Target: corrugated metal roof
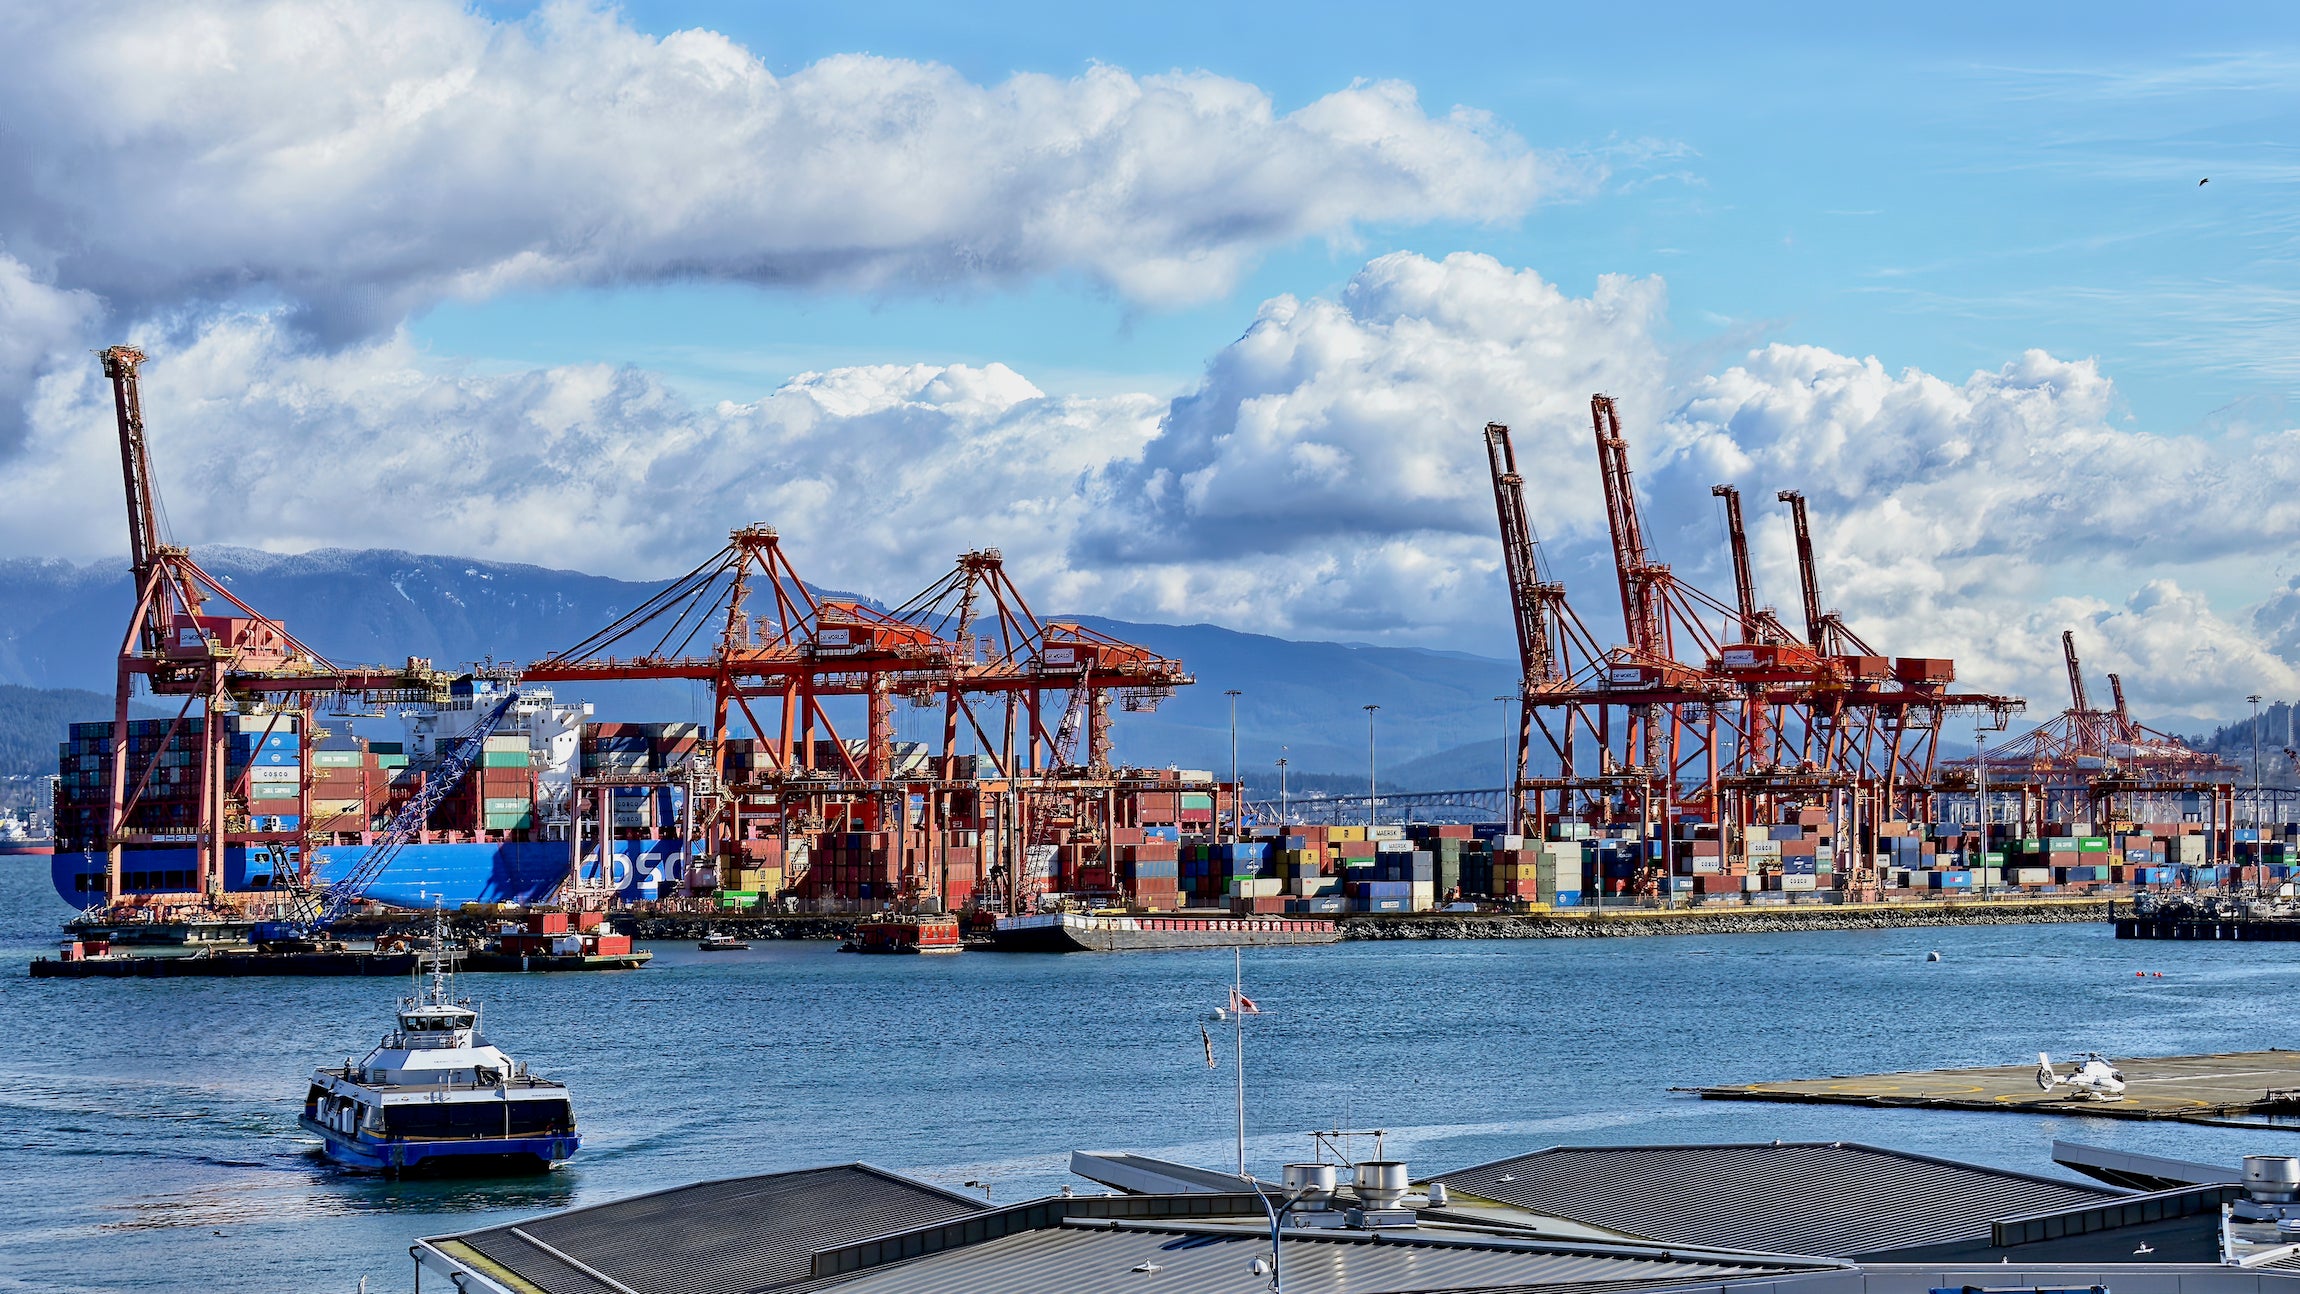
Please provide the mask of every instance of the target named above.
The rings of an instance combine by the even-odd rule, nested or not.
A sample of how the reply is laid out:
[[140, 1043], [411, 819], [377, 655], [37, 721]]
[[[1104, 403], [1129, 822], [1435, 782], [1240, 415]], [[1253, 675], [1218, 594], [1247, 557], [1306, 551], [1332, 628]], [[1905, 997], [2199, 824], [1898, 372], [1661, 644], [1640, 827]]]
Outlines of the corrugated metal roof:
[[[1250, 1264], [1269, 1253], [1267, 1232], [1071, 1223], [857, 1274], [836, 1286], [837, 1294], [1044, 1294], [1053, 1290], [1068, 1294], [1186, 1294], [1257, 1289]], [[1578, 1251], [1508, 1243], [1463, 1243], [1351, 1233], [1294, 1234], [1284, 1240], [1283, 1262], [1287, 1288], [1331, 1294], [1380, 1294], [1391, 1291], [1624, 1290], [1785, 1275], [1815, 1269], [1719, 1256], [1677, 1259], [1664, 1256]]]
[[981, 1202], [861, 1164], [701, 1183], [458, 1235], [454, 1239], [551, 1294], [616, 1294], [609, 1281], [648, 1294], [747, 1294], [783, 1288], [808, 1280], [812, 1254], [818, 1249], [959, 1217], [985, 1208]]
[[1619, 1147], [1562, 1147], [1430, 1177], [1453, 1190], [1670, 1243], [1783, 1253], [1854, 1257], [1986, 1235], [1996, 1220], [2096, 1204], [2125, 1194], [2107, 1188], [2022, 1174], [1850, 1143], [1793, 1143]]

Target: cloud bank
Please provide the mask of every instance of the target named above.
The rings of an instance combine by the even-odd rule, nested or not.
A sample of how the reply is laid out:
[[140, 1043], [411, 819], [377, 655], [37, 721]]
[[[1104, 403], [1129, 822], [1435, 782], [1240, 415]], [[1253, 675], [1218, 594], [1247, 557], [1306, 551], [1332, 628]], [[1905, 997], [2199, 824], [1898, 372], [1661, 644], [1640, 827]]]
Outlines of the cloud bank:
[[[999, 545], [1039, 606], [1220, 623], [1261, 632], [1508, 651], [1482, 425], [1511, 423], [1545, 549], [1592, 626], [1611, 635], [1617, 617], [1586, 409], [1593, 389], [1620, 400], [1658, 556], [1712, 591], [1729, 588], [1712, 482], [1744, 487], [1763, 592], [1794, 602], [1793, 552], [1773, 491], [1795, 486], [1813, 501], [1826, 599], [1883, 651], [1959, 657], [1966, 682], [2060, 707], [2058, 632], [2077, 627], [2090, 669], [2122, 671], [2142, 713], [2224, 713], [2248, 689], [2292, 694], [2300, 594], [2264, 586], [2245, 614], [2216, 609], [2189, 573], [2300, 541], [2294, 436], [2153, 437], [2114, 425], [2114, 385], [2092, 364], [2032, 352], [1958, 381], [1809, 347], [1766, 346], [1721, 372], [1671, 381], [1665, 287], [1656, 279], [1607, 278], [1583, 298], [1487, 257], [1393, 255], [1372, 260], [1334, 299], [1272, 299], [1183, 397], [1050, 395], [1007, 366], [888, 365], [803, 374], [754, 401], [698, 408], [642, 369], [585, 366], [481, 377], [437, 366], [397, 335], [313, 357], [277, 311], [219, 318], [147, 366], [146, 409], [177, 538], [275, 548], [390, 545], [647, 577], [685, 568], [750, 520], [777, 524], [810, 578], [897, 598], [929, 582], [963, 548]], [[105, 389], [91, 361], [43, 383], [20, 472], [0, 492], [0, 550], [93, 554], [118, 549], [117, 480]]]
[[1269, 248], [1399, 223], [1508, 221], [1589, 179], [1471, 109], [1432, 112], [1402, 83], [1355, 84], [1286, 111], [1255, 86], [1199, 72], [1140, 75], [1112, 67], [978, 84], [934, 63], [840, 55], [783, 74], [712, 32], [641, 33], [613, 11], [562, 2], [506, 23], [441, 0], [397, 4], [106, 1], [0, 9], [0, 551], [89, 557], [119, 550], [117, 474], [106, 393], [85, 350], [124, 334], [148, 345], [147, 412], [176, 537], [273, 549], [387, 544], [644, 576], [684, 569], [748, 521], [776, 523], [815, 579], [899, 598], [969, 547], [1000, 545], [1038, 604], [1309, 636], [1508, 651], [1481, 426], [1512, 424], [1548, 556], [1600, 633], [1613, 633], [1611, 576], [1585, 406], [1594, 389], [1621, 400], [1658, 555], [1713, 589], [1727, 584], [1711, 483], [1736, 480], [1748, 495], [1763, 586], [1787, 601], [1794, 570], [1771, 492], [1796, 486], [1813, 498], [1829, 601], [1886, 651], [1960, 657], [1969, 682], [2058, 704], [2058, 630], [2078, 626], [2094, 669], [2125, 671], [2143, 711], [2227, 712], [2236, 694], [2300, 689], [2300, 585], [2228, 590], [2300, 537], [2296, 432], [2159, 437], [2120, 425], [2114, 383], [2092, 363], [2032, 352], [1959, 379], [1799, 345], [1764, 346], [1719, 372], [1686, 372], [1659, 279], [1603, 277], [1585, 297], [1482, 255], [1375, 257], [1332, 298], [1274, 297], [1180, 399], [1049, 393], [1006, 365], [895, 364], [804, 374], [751, 400], [698, 408], [646, 370], [586, 365], [482, 376], [420, 353], [403, 331], [409, 314], [446, 298], [698, 279], [844, 291], [937, 291], [1057, 276], [1155, 306], [1220, 297]]
[[1512, 220], [1553, 183], [1575, 183], [1480, 112], [1431, 114], [1404, 83], [1356, 84], [1284, 113], [1256, 86], [1196, 71], [1144, 76], [1100, 65], [1070, 79], [1028, 74], [982, 86], [941, 65], [859, 55], [831, 57], [779, 78], [752, 52], [714, 32], [644, 35], [611, 11], [558, 2], [519, 22], [494, 22], [447, 0], [408, 0], [388, 5], [102, 0], [84, 6], [11, 6], [0, 27], [0, 247], [50, 285], [93, 293], [130, 318], [195, 302], [272, 298], [291, 306], [295, 324], [332, 343], [381, 333], [426, 303], [522, 288], [712, 279], [842, 288], [939, 287], [1074, 272], [1150, 304], [1218, 297], [1262, 250], [1308, 236], [1345, 237], [1360, 223]]

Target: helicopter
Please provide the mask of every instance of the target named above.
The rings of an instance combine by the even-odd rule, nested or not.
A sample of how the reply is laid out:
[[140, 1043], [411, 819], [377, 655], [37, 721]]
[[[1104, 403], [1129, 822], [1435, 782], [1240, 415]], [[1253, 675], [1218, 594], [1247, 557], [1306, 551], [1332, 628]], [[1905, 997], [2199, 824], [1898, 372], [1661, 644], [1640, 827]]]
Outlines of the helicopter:
[[2048, 1092], [2059, 1086], [2071, 1088], [2071, 1097], [2081, 1100], [2106, 1102], [2122, 1100], [2125, 1092], [2124, 1076], [2111, 1062], [2097, 1052], [2083, 1052], [2072, 1071], [2064, 1078], [2056, 1072], [2047, 1054], [2039, 1052], [2035, 1080], [2040, 1090]]

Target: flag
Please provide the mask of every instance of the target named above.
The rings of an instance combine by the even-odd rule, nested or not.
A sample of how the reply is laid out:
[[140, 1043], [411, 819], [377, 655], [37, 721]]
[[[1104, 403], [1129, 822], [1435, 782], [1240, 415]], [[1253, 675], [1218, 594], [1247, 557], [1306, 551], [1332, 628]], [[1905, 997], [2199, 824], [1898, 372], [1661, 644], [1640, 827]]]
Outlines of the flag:
[[1201, 1024], [1201, 1032], [1206, 1062], [1209, 1069], [1213, 1069], [1217, 1067], [1214, 1049], [1209, 1032]]
[[1258, 1006], [1235, 987], [1229, 991], [1229, 1011], [1233, 1014], [1260, 1014]]

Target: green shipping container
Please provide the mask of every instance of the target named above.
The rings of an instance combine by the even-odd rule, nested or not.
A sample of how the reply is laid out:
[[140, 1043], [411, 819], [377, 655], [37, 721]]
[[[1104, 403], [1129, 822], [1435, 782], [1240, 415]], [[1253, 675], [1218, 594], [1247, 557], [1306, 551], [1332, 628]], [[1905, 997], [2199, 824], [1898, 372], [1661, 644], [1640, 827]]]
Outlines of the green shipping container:
[[2109, 839], [2105, 837], [2087, 837], [2078, 839], [2078, 848], [2082, 851], [2093, 852], [2107, 851], [2111, 848]]
[[517, 814], [529, 813], [532, 809], [532, 801], [524, 797], [488, 798], [483, 801], [483, 811], [488, 814], [512, 813]]
[[354, 750], [319, 750], [311, 752], [311, 761], [315, 767], [357, 768], [362, 765], [362, 753]]
[[483, 752], [481, 766], [489, 768], [527, 768], [530, 763], [530, 752], [524, 750], [516, 751], [506, 751], [488, 750]]
[[408, 767], [408, 758], [403, 754], [385, 754], [377, 756], [377, 766], [386, 769], [403, 769]]
[[756, 907], [759, 895], [755, 892], [728, 891], [720, 894], [720, 903], [722, 908], [732, 909]]
[[248, 789], [248, 799], [253, 800], [274, 801], [281, 800], [294, 801], [300, 797], [300, 786], [295, 783], [252, 783]]
[[1190, 809], [1211, 810], [1213, 797], [1209, 794], [1184, 793], [1179, 796], [1180, 807], [1184, 809]]
[[533, 825], [533, 816], [531, 812], [519, 813], [496, 813], [491, 812], [483, 814], [483, 825], [488, 830], [512, 830], [531, 829]]

